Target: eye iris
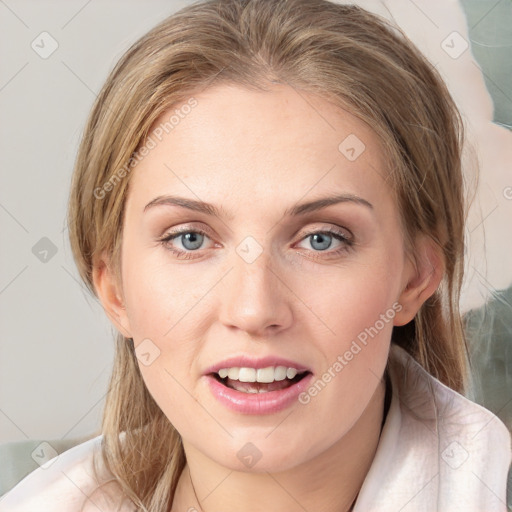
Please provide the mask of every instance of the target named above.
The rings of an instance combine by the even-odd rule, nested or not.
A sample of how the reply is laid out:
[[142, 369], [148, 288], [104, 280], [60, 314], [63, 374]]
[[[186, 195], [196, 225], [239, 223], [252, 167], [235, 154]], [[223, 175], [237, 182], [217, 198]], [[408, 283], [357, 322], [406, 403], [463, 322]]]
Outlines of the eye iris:
[[[314, 247], [315, 241], [316, 242], [320, 241], [321, 247], [315, 247], [316, 249], [320, 250], [324, 250], [329, 248], [332, 242], [332, 238], [330, 235], [318, 233], [316, 234], [310, 235], [313, 237], [311, 242], [313, 247]], [[327, 243], [326, 241], [327, 238]], [[323, 246], [322, 244], [323, 241]]]
[[[192, 250], [196, 249], [200, 247], [202, 243], [202, 235], [198, 233], [191, 232], [189, 233], [181, 234], [183, 245], [186, 249]], [[192, 244], [192, 246], [187, 246], [188, 242]]]

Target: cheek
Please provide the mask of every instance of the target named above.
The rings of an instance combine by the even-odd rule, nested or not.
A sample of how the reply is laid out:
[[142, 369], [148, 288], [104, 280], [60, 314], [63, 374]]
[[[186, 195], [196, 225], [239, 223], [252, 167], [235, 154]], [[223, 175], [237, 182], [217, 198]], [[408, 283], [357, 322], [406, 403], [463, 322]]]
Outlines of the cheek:
[[[197, 320], [199, 313], [197, 306], [201, 283], [187, 278], [181, 273], [176, 271], [176, 266], [166, 265], [165, 261], [153, 262], [147, 257], [143, 264], [133, 253], [126, 261], [126, 280], [125, 295], [129, 320], [139, 367], [148, 391], [163, 412], [179, 431], [186, 431], [194, 427], [191, 418], [203, 417], [197, 402], [196, 390], [191, 384], [191, 375], [195, 369], [194, 362], [201, 347], [199, 340], [203, 339]], [[143, 356], [145, 352], [150, 354], [149, 363]], [[186, 415], [179, 413], [184, 410], [188, 411]]]
[[145, 366], [139, 362], [139, 367], [146, 387], [160, 409], [170, 422], [182, 436], [187, 437], [194, 433], [196, 437], [209, 439], [214, 437], [218, 438], [219, 432], [217, 424], [212, 421], [206, 410], [201, 404], [201, 399], [196, 390], [187, 379], [189, 375], [188, 371], [182, 371], [179, 365], [171, 365], [165, 353], [149, 366]]
[[[327, 334], [317, 336], [317, 347], [323, 356], [321, 368], [317, 378], [321, 381], [304, 396], [304, 403], [311, 401], [310, 408], [316, 417], [325, 417], [329, 410], [335, 411], [336, 423], [342, 417], [350, 421], [358, 417], [372, 396], [386, 364], [394, 319], [401, 306], [397, 301], [401, 272], [401, 259], [397, 251], [386, 252], [381, 248], [367, 252], [364, 259], [359, 260], [358, 264], [349, 266], [329, 275], [328, 287], [304, 287], [302, 293], [306, 294], [311, 309], [327, 328]], [[317, 393], [322, 396], [318, 400]]]
[[313, 283], [304, 281], [300, 292], [309, 308], [323, 323], [330, 335], [325, 338], [331, 348], [333, 340], [337, 340], [342, 344], [355, 338], [362, 332], [376, 323], [379, 330], [391, 330], [392, 321], [386, 321], [386, 327], [389, 323], [389, 329], [383, 327], [379, 320], [382, 314], [387, 314], [389, 320], [393, 318], [396, 313], [392, 306], [396, 303], [400, 273], [400, 264], [396, 262], [390, 265], [381, 261], [371, 261], [369, 257], [366, 262], [356, 265], [351, 265], [328, 274], [324, 280], [320, 279]]
[[[317, 377], [328, 383], [322, 403], [327, 404], [337, 403], [343, 412], [349, 415], [365, 406], [374, 391], [386, 362], [393, 325], [393, 319], [396, 313], [389, 296], [389, 289], [384, 286], [362, 286], [360, 281], [346, 279], [343, 289], [326, 302], [325, 310], [318, 316], [323, 316], [331, 331], [328, 336], [318, 337], [317, 343], [323, 355], [322, 367], [320, 373]], [[349, 396], [346, 390], [350, 390]]]
[[[123, 262], [123, 277], [127, 315], [141, 371], [148, 388], [160, 405], [168, 404], [171, 408], [188, 400], [190, 396], [183, 392], [183, 385], [192, 393], [195, 393], [190, 383], [192, 376], [197, 370], [196, 363], [205, 335], [207, 311], [212, 309], [206, 295], [212, 284], [206, 276], [202, 279], [198, 277], [199, 272], [188, 271], [184, 266], [168, 263], [162, 249], [155, 248], [150, 255], [132, 251]], [[145, 365], [148, 359], [155, 360], [151, 364]], [[150, 357], [141, 357], [148, 352]]]
[[312, 421], [311, 440], [317, 428], [331, 433], [317, 440], [318, 444], [311, 447], [313, 451], [323, 449], [348, 431], [361, 415], [375, 392], [386, 364], [393, 325], [393, 318], [400, 307], [395, 300], [395, 269], [390, 269], [385, 266], [374, 265], [358, 269], [352, 268], [330, 281], [332, 288], [328, 295], [318, 293], [308, 295], [316, 302], [311, 307], [329, 328], [328, 334], [316, 337], [317, 350], [322, 354], [322, 362], [312, 384], [303, 394], [299, 401], [303, 404], [305, 417], [319, 419]]
[[165, 255], [161, 254], [163, 249], [155, 248], [154, 253], [149, 256], [135, 253], [131, 253], [123, 263], [123, 278], [127, 313], [134, 338], [149, 338], [158, 340], [172, 337], [173, 333], [183, 328], [187, 323], [187, 315], [205, 292], [206, 285], [199, 278], [192, 279], [189, 272], [180, 272], [180, 267], [166, 262]]

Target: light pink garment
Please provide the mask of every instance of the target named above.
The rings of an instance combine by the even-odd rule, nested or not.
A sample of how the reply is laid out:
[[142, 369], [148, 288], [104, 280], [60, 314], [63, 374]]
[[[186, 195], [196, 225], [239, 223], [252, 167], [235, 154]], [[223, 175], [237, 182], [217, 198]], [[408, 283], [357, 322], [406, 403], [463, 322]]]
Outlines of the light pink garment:
[[455, 392], [430, 375], [402, 348], [392, 344], [390, 359], [390, 374], [393, 390], [392, 401], [374, 460], [361, 489], [354, 512], [506, 512], [506, 483], [508, 470], [512, 460], [511, 437], [506, 425], [490, 411]]
[[[506, 512], [506, 484], [507, 472], [512, 459], [511, 438], [506, 426], [490, 411], [470, 401], [441, 383], [425, 371], [411, 356], [398, 346], [392, 345], [390, 353], [390, 374], [393, 390], [391, 403], [374, 460], [357, 499], [354, 512]], [[99, 450], [101, 440], [99, 436], [60, 454], [46, 469], [39, 468], [27, 476], [0, 501], [0, 512], [78, 512], [86, 499], [96, 487], [92, 471], [93, 450]], [[122, 510], [135, 510], [133, 505]], [[107, 508], [101, 507], [102, 512], [108, 512]]]

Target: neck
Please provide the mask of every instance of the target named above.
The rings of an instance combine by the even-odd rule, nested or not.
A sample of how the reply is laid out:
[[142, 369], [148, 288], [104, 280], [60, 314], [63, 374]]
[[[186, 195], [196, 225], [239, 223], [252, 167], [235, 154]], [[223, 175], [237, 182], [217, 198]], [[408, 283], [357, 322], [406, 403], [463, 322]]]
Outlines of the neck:
[[377, 448], [384, 416], [385, 380], [383, 379], [379, 384], [367, 407], [351, 429], [331, 447], [316, 457], [287, 471], [272, 473], [257, 473], [233, 471], [209, 459], [184, 442], [187, 463], [178, 482], [171, 512], [191, 511], [206, 512], [221, 510], [225, 512], [245, 512], [259, 510], [270, 512], [285, 510], [289, 511], [320, 510], [327, 512], [350, 512], [371, 465]]

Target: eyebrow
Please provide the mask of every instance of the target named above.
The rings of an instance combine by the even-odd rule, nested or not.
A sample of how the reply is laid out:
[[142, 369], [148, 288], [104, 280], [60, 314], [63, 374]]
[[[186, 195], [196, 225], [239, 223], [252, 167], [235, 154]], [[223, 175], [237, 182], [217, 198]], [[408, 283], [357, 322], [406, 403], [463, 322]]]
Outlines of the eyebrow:
[[[345, 193], [324, 197], [311, 201], [295, 205], [284, 212], [284, 216], [295, 216], [304, 215], [327, 207], [335, 204], [347, 202], [364, 206], [373, 211], [373, 205], [365, 199], [353, 194]], [[214, 216], [218, 218], [224, 217], [230, 220], [234, 218], [222, 207], [219, 208], [209, 203], [182, 197], [165, 195], [157, 197], [148, 203], [144, 208], [144, 212], [154, 207], [162, 205], [172, 205], [182, 207], [194, 211]]]

